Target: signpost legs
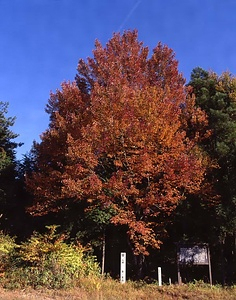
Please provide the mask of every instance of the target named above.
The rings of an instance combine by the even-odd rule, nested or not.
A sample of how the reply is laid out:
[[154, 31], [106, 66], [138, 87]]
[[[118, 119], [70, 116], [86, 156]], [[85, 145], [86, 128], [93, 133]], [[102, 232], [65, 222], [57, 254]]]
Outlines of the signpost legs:
[[208, 262], [209, 270], [209, 276], [210, 284], [212, 287], [212, 275], [211, 266], [210, 251], [209, 246], [207, 249]]
[[180, 269], [180, 256], [179, 251], [178, 249], [177, 256], [177, 273], [178, 283], [180, 286], [182, 282], [181, 278]]

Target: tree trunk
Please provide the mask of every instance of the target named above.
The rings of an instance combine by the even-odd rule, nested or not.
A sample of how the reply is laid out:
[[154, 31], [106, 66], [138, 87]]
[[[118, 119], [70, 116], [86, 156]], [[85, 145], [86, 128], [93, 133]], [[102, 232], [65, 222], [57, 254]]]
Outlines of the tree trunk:
[[137, 280], [143, 279], [144, 273], [143, 267], [144, 269], [145, 256], [142, 254], [138, 254], [140, 255], [134, 255], [135, 271], [135, 276]]
[[224, 252], [226, 251], [224, 251], [225, 247], [225, 237], [221, 243], [221, 266], [222, 280], [222, 284], [225, 285], [226, 281], [226, 276], [225, 272], [226, 274], [225, 258]]
[[102, 262], [101, 271], [102, 275], [104, 275], [105, 267], [105, 254], [106, 240], [105, 229], [103, 233], [102, 246]]
[[127, 243], [131, 251], [133, 256], [134, 266], [134, 273], [133, 275], [136, 280], [139, 280], [143, 278], [144, 272], [144, 268], [145, 256], [143, 254], [135, 255], [134, 252], [134, 248], [129, 238], [127, 238]]

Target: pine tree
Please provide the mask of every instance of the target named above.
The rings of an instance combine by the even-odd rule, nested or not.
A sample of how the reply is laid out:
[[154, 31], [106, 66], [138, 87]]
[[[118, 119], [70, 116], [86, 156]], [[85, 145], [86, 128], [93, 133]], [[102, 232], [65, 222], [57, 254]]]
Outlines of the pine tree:
[[[218, 168], [212, 170], [211, 176], [214, 180], [214, 186], [216, 193], [220, 196], [219, 201], [214, 210], [213, 219], [214, 217], [214, 231], [215, 239], [221, 243], [222, 247], [222, 263], [226, 260], [226, 266], [222, 273], [227, 272], [230, 280], [236, 275], [232, 268], [235, 263], [235, 258], [236, 246], [235, 242], [236, 234], [236, 146], [236, 78], [227, 71], [219, 76], [212, 72], [208, 72], [200, 68], [197, 68], [193, 70], [189, 85], [193, 86], [193, 92], [196, 96], [196, 104], [207, 113], [209, 122], [209, 128], [212, 132], [210, 140], [206, 143], [202, 145], [212, 158], [218, 164]], [[224, 275], [224, 281], [227, 280], [226, 275]]]
[[1, 216], [0, 220], [1, 226], [5, 226], [7, 221], [8, 215], [15, 200], [16, 174], [16, 164], [15, 151], [18, 145], [14, 140], [18, 135], [12, 132], [11, 127], [14, 125], [15, 119], [14, 117], [7, 117], [8, 109], [8, 103], [0, 102], [0, 216]]

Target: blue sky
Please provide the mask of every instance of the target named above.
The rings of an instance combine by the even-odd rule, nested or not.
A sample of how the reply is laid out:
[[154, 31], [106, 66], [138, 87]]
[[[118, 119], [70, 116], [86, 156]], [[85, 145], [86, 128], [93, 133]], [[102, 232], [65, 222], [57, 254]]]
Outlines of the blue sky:
[[100, 40], [104, 45], [111, 37], [114, 32], [130, 29], [138, 29], [139, 39], [152, 50], [159, 41], [173, 49], [179, 62], [179, 69], [188, 80], [192, 69], [199, 66], [207, 70], [211, 69], [219, 74], [226, 70], [236, 75], [236, 0], [230, 0], [99, 0], [0, 0], [0, 101], [9, 102], [9, 116], [17, 116], [13, 131], [21, 136], [16, 140], [25, 143], [17, 152], [18, 158], [30, 150], [33, 140], [39, 141], [40, 134], [48, 128], [48, 116], [44, 111], [50, 92], [60, 88], [61, 82], [74, 79], [79, 58], [91, 57], [95, 39]]

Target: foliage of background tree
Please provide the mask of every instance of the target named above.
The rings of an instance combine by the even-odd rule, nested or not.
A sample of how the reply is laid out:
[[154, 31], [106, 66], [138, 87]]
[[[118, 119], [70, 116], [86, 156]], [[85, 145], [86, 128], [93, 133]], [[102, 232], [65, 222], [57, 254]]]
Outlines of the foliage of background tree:
[[[227, 265], [220, 271], [224, 274], [227, 271], [229, 278], [227, 279], [232, 281], [233, 276], [236, 276], [235, 272], [236, 234], [236, 141], [236, 78], [227, 72], [224, 73], [219, 76], [212, 72], [208, 72], [200, 68], [195, 68], [192, 73], [189, 85], [193, 86], [193, 92], [196, 96], [196, 104], [207, 113], [209, 122], [209, 128], [212, 133], [210, 139], [205, 143], [201, 144], [211, 157], [218, 164], [218, 168], [213, 169], [210, 175], [214, 185], [214, 189], [219, 198], [217, 204], [210, 211], [208, 208], [208, 220], [211, 219], [211, 229], [210, 236], [215, 245], [220, 242], [222, 246], [222, 254], [221, 263]], [[201, 221], [203, 225], [207, 219], [206, 219]], [[210, 227], [205, 225], [205, 229]]]
[[62, 89], [51, 95], [47, 108], [50, 118], [49, 128], [42, 134], [41, 143], [35, 145], [37, 171], [27, 178], [28, 186], [35, 196], [36, 201], [30, 212], [37, 214], [70, 210], [71, 203], [80, 203], [77, 207], [78, 219], [81, 213], [79, 209], [84, 211], [98, 207], [115, 211], [109, 222], [125, 230], [134, 254], [139, 256], [148, 255], [148, 247], [159, 248], [165, 228], [171, 214], [180, 200], [184, 199], [186, 194], [198, 192], [204, 177], [208, 161], [197, 144], [200, 134], [196, 128], [194, 136], [188, 135], [185, 129], [186, 122], [182, 108], [191, 108], [200, 124], [206, 124], [205, 115], [194, 107], [194, 99], [188, 96], [184, 86], [185, 81], [178, 71], [178, 64], [171, 49], [159, 43], [149, 58], [149, 51], [137, 38], [137, 31], [115, 34], [104, 48], [97, 40], [93, 53], [94, 57], [79, 61], [76, 82], [62, 83]]
[[18, 135], [14, 133], [11, 129], [15, 121], [15, 117], [7, 117], [8, 109], [8, 103], [0, 102], [0, 213], [1, 217], [0, 220], [1, 226], [5, 226], [4, 224], [8, 223], [9, 224], [8, 220], [9, 214], [11, 210], [14, 203], [16, 192], [16, 162], [15, 153], [16, 149], [20, 144], [16, 143], [14, 140]]
[[0, 157], [0, 169], [1, 171], [10, 164], [12, 163], [15, 157], [15, 153], [14, 151], [17, 145], [17, 144], [12, 141], [14, 139], [18, 136], [10, 130], [10, 127], [14, 125], [15, 118], [9, 117], [6, 116], [7, 112], [8, 103], [6, 103], [0, 102], [0, 144], [1, 148]]

